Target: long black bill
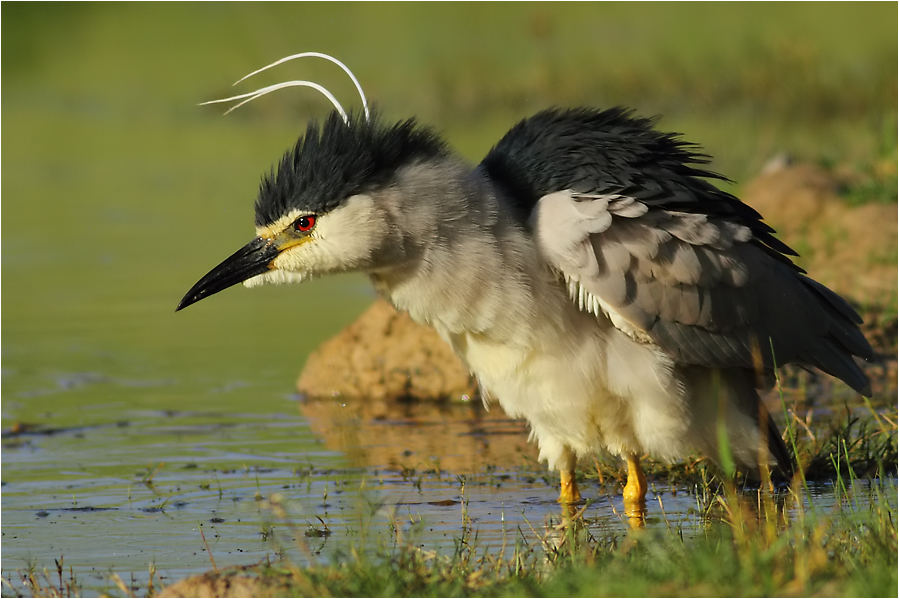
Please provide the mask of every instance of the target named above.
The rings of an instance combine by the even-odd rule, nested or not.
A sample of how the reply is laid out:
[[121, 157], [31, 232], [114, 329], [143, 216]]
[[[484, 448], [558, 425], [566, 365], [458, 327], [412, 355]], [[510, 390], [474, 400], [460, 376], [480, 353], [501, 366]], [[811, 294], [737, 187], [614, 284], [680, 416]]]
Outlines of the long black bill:
[[230, 287], [269, 270], [269, 265], [279, 252], [275, 244], [270, 240], [257, 237], [213, 269], [195, 284], [187, 293], [177, 306], [176, 312], [203, 299]]

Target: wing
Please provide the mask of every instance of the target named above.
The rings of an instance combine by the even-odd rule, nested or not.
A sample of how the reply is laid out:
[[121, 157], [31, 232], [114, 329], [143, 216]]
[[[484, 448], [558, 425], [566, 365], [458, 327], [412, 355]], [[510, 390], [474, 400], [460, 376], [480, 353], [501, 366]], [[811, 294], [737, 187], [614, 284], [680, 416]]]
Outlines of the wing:
[[652, 208], [634, 198], [620, 195], [587, 195], [564, 191], [545, 195], [536, 203], [530, 223], [545, 261], [566, 280], [572, 297], [584, 311], [607, 315], [614, 325], [639, 340], [657, 344], [678, 362], [713, 367], [771, 368], [793, 362], [811, 365], [841, 379], [861, 393], [869, 392], [868, 381], [851, 356], [873, 358], [871, 349], [856, 325], [862, 320], [843, 299], [763, 249], [749, 227], [724, 218]]
[[708, 159], [675, 135], [656, 131], [651, 120], [636, 118], [623, 109], [605, 110], [547, 110], [516, 124], [488, 154], [479, 168], [524, 224], [533, 230], [546, 263], [567, 281], [572, 297], [584, 310], [607, 314], [615, 326], [641, 341], [655, 343], [681, 363], [718, 367], [734, 366], [764, 371], [791, 361], [814, 366], [841, 379], [860, 392], [867, 393], [870, 385], [852, 356], [874, 359], [872, 350], [857, 326], [862, 320], [842, 298], [809, 278], [787, 257], [796, 253], [776, 238], [755, 210], [704, 180], [722, 177], [702, 168]]

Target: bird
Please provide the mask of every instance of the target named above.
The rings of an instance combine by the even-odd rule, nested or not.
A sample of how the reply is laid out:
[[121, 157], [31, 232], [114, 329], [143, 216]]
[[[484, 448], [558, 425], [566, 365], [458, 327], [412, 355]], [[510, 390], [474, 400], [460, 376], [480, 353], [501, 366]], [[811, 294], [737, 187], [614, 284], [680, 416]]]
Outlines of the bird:
[[[335, 273], [364, 273], [381, 296], [414, 320], [434, 328], [477, 379], [485, 402], [497, 401], [509, 416], [527, 420], [541, 460], [560, 473], [560, 504], [582, 501], [574, 472], [579, 461], [606, 450], [626, 461], [625, 508], [644, 510], [647, 484], [640, 460], [646, 455], [673, 462], [697, 451], [723, 466], [730, 464], [752, 475], [792, 475], [792, 457], [758, 393], [773, 384], [776, 367], [792, 363], [837, 377], [865, 396], [871, 385], [856, 359], [873, 360], [873, 351], [859, 328], [863, 320], [846, 300], [811, 278], [791, 260], [797, 254], [779, 239], [757, 211], [713, 183], [728, 180], [708, 168], [710, 158], [695, 145], [624, 108], [548, 108], [516, 123], [475, 166], [454, 152], [439, 133], [414, 118], [393, 122], [370, 110], [357, 80], [345, 65], [327, 54], [303, 53], [280, 60], [250, 75], [297, 57], [316, 56], [330, 60], [351, 74], [365, 111], [347, 111], [328, 93], [335, 108], [320, 122], [312, 119], [299, 139], [262, 178], [255, 204], [255, 237], [199, 280], [177, 305], [177, 311], [232, 286], [295, 283]], [[282, 87], [317, 84], [294, 80], [227, 99], [248, 101]], [[284, 328], [308, 314], [284, 314]]]

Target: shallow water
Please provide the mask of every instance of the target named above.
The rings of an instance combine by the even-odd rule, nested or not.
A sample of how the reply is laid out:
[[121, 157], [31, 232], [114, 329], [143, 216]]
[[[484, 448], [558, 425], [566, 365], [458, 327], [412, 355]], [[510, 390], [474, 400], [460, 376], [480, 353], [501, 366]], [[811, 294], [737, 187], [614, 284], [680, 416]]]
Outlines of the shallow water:
[[[104, 412], [116, 420], [108, 424], [8, 433], [4, 441], [3, 546], [4, 570], [52, 565], [61, 555], [80, 577], [90, 573], [100, 585], [110, 570], [146, 580], [148, 563], [155, 564], [159, 578], [170, 580], [209, 569], [211, 562], [198, 529], [202, 525], [214, 560], [218, 567], [258, 562], [281, 548], [283, 534], [304, 539], [317, 554], [329, 543], [359, 538], [360, 527], [367, 526], [378, 536], [392, 517], [404, 523], [421, 522], [421, 540], [436, 549], [452, 547], [461, 530], [463, 505], [482, 542], [491, 547], [502, 535], [497, 526], [505, 519], [514, 546], [515, 525], [526, 528], [524, 517], [541, 529], [545, 515], [559, 512], [554, 500], [558, 491], [544, 482], [540, 467], [525, 467], [541, 478], [493, 466], [500, 463], [511, 467], [533, 453], [522, 424], [465, 405], [441, 410], [409, 408], [406, 415], [376, 422], [364, 422], [357, 413], [346, 417], [338, 403], [308, 404], [286, 396], [269, 396], [267, 406], [264, 393], [248, 393], [244, 385], [226, 392], [256, 406], [258, 413], [131, 410], [126, 406], [104, 405]], [[279, 494], [290, 517], [272, 509], [269, 500]], [[333, 434], [320, 437], [313, 430], [328, 426]], [[283, 545], [288, 550], [297, 546], [292, 541]]]
[[[54, 428], [7, 435], [3, 445], [3, 574], [16, 585], [18, 574], [34, 566], [55, 572], [54, 559], [71, 567], [87, 595], [110, 589], [109, 575], [113, 572], [145, 590], [153, 563], [157, 585], [211, 569], [288, 557], [299, 564], [334, 560], [336, 550], [390, 547], [410, 540], [427, 550], [451, 554], [467, 543], [479, 554], [512, 554], [518, 544], [535, 548], [562, 519], [556, 479], [536, 463], [522, 423], [472, 405], [403, 407], [385, 419], [369, 419], [364, 404], [309, 401], [236, 384], [210, 391], [254, 407], [257, 411], [155, 411], [105, 404], [101, 410], [114, 419], [106, 424]], [[647, 527], [691, 535], [709, 525], [690, 490], [652, 487], [649, 495]], [[582, 515], [593, 537], [615, 539], [628, 533], [619, 490], [593, 481], [581, 487], [589, 504]], [[835, 504], [832, 489], [821, 486], [813, 499], [818, 509], [827, 510]]]

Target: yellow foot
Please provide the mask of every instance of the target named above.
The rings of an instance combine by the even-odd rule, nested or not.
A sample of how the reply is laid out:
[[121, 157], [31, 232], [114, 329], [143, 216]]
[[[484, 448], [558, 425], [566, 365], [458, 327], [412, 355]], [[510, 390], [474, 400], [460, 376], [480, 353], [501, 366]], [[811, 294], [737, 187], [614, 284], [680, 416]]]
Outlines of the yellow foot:
[[559, 503], [568, 504], [579, 502], [581, 497], [575, 478], [573, 471], [569, 471], [563, 470], [561, 473], [561, 491], [558, 501]]
[[638, 458], [635, 454], [627, 456], [628, 472], [628, 479], [623, 491], [624, 507], [625, 514], [628, 518], [632, 526], [638, 528], [644, 525], [646, 513], [646, 501], [647, 483]]

